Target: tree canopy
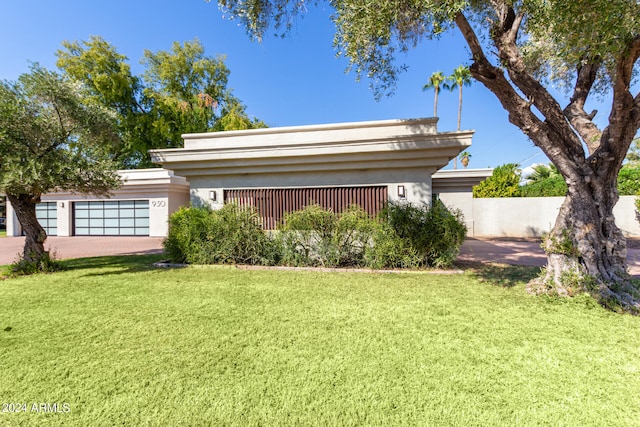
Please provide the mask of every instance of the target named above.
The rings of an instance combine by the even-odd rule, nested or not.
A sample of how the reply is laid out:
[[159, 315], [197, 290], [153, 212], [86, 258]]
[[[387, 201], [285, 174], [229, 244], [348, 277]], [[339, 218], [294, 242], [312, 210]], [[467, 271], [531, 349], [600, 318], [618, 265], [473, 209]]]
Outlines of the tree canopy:
[[182, 43], [174, 42], [170, 50], [154, 52], [146, 50], [142, 60], [145, 70], [141, 76], [133, 75], [127, 57], [118, 53], [115, 47], [99, 37], [92, 37], [87, 41], [63, 42], [63, 48], [57, 52], [58, 60], [57, 65], [67, 75], [83, 84], [94, 101], [117, 112], [116, 118], [122, 142], [112, 150], [113, 158], [123, 167], [147, 167], [152, 165], [146, 151], [153, 148], [173, 148], [182, 146], [181, 134], [223, 130], [234, 130], [267, 127], [264, 123], [247, 115], [245, 106], [232, 93], [228, 86], [229, 70], [225, 64], [223, 56], [211, 57], [206, 55], [203, 47], [198, 40]]

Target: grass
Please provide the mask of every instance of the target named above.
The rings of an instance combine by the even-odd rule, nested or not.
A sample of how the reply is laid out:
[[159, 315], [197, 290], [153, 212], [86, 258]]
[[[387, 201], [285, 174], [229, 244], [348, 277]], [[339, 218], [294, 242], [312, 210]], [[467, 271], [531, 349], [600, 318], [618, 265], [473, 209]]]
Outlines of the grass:
[[[166, 270], [150, 268], [154, 256], [97, 258], [67, 261], [67, 272], [0, 281], [0, 403], [27, 403], [26, 413], [0, 413], [0, 425], [130, 426], [181, 425], [379, 425], [516, 426], [543, 425], [618, 426], [637, 425], [640, 417], [640, 318], [606, 312], [586, 296], [569, 300], [534, 297], [525, 293], [523, 283], [537, 271], [527, 268], [486, 267], [463, 275], [326, 273], [291, 271], [246, 271], [228, 267], [196, 267]], [[51, 411], [56, 403], [59, 413], [33, 412], [33, 402]]]
[[6, 231], [7, 230], [4, 229], [0, 230], [0, 237], [6, 237]]

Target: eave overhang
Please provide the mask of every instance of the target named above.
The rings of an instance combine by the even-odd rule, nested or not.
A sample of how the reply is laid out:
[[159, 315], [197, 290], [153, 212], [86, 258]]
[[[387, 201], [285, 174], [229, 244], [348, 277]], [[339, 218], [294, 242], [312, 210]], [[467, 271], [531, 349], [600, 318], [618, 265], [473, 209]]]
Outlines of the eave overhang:
[[435, 170], [442, 168], [454, 157], [471, 145], [473, 131], [437, 133], [437, 119], [395, 120], [304, 126], [184, 135], [185, 147], [180, 149], [150, 150], [153, 161], [181, 176], [290, 173], [417, 168]]

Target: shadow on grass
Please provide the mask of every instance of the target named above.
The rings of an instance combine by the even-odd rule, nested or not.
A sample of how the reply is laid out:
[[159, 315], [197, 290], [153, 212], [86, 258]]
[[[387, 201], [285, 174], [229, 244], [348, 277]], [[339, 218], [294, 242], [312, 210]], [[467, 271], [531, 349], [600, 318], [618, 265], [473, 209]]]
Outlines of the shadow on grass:
[[511, 287], [522, 284], [525, 284], [539, 276], [540, 272], [540, 267], [524, 266], [517, 266], [504, 264], [469, 262], [460, 262], [455, 265], [465, 270], [470, 271], [482, 282], [486, 282], [497, 286], [506, 287]]
[[153, 254], [149, 255], [134, 255], [112, 256], [105, 256], [85, 258], [72, 259], [61, 261], [65, 269], [69, 271], [76, 270], [89, 270], [98, 269], [101, 271], [87, 273], [86, 276], [96, 276], [115, 275], [153, 270], [158, 269], [153, 264], [167, 257], [162, 254]]

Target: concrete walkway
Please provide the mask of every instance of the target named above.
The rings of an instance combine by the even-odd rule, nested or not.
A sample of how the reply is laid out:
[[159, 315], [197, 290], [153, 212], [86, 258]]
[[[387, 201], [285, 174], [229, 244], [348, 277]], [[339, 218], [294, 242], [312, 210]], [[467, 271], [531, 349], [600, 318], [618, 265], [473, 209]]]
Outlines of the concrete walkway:
[[[138, 237], [49, 237], [45, 245], [47, 249], [54, 253], [57, 259], [63, 259], [115, 255], [152, 254], [162, 253], [162, 238]], [[526, 240], [487, 239], [471, 238], [466, 240], [462, 247], [458, 260], [470, 262], [495, 263], [544, 267], [546, 263], [546, 257], [537, 240]], [[2, 237], [0, 241], [0, 265], [9, 264], [16, 260], [17, 254], [22, 252], [24, 237]], [[640, 243], [636, 241], [630, 241], [627, 260], [631, 275], [640, 276]]]

